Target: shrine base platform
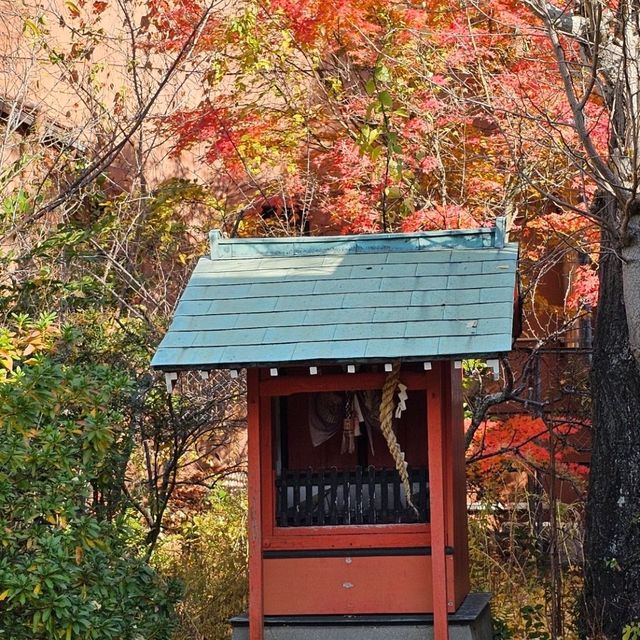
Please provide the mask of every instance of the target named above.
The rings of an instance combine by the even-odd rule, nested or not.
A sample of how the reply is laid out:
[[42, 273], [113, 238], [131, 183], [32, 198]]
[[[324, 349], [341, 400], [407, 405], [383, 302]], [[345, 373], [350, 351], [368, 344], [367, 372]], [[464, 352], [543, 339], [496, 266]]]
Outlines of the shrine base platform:
[[[265, 616], [264, 625], [264, 640], [433, 640], [433, 616], [429, 614], [407, 615], [379, 614], [377, 615], [275, 616]], [[448, 615], [449, 629], [449, 640], [491, 640], [493, 635], [489, 603], [491, 595], [487, 593], [470, 593], [456, 612]], [[230, 620], [233, 630], [232, 640], [249, 640], [249, 629], [248, 616], [244, 614], [235, 617]]]

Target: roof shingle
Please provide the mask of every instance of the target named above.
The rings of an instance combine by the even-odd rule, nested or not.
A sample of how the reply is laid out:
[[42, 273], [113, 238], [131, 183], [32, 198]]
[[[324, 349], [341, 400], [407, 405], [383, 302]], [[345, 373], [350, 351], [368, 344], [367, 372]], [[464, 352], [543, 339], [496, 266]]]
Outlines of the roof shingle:
[[212, 233], [212, 255], [201, 258], [178, 304], [169, 329], [152, 360], [152, 367], [168, 370], [338, 362], [408, 360], [483, 356], [510, 351], [512, 339], [513, 304], [517, 259], [517, 244], [505, 243], [501, 227], [494, 229], [403, 234], [273, 239], [224, 239]]

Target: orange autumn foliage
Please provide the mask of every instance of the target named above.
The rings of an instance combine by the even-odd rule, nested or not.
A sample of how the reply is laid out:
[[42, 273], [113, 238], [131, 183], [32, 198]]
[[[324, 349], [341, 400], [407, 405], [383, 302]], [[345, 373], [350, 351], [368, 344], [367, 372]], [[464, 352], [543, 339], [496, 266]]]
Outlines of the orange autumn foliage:
[[[318, 233], [363, 233], [491, 226], [496, 216], [507, 215], [510, 232], [520, 240], [522, 292], [532, 292], [528, 304], [543, 312], [545, 327], [552, 334], [563, 318], [592, 308], [597, 294], [597, 228], [586, 215], [595, 187], [581, 176], [576, 163], [579, 147], [571, 112], [557, 75], [553, 54], [533, 15], [516, 1], [448, 2], [433, 0], [421, 3], [373, 0], [248, 0], [232, 10], [214, 11], [195, 52], [199, 61], [210, 66], [208, 96], [197, 108], [180, 112], [160, 123], [176, 137], [176, 152], [197, 148], [230, 186], [225, 198], [229, 230], [241, 234]], [[206, 4], [200, 0], [153, 0], [151, 46], [173, 48], [182, 44]], [[539, 423], [523, 415], [482, 431], [486, 443], [498, 450], [511, 441], [523, 443], [517, 454], [534, 459], [546, 448], [544, 437], [529, 440]], [[537, 282], [550, 271], [560, 269], [578, 251], [586, 260], [567, 270], [570, 287], [561, 301], [546, 299]], [[597, 148], [606, 148], [609, 127], [596, 97], [585, 105], [585, 114]]]
[[467, 454], [468, 460], [473, 463], [484, 473], [493, 473], [506, 462], [518, 463], [533, 470], [548, 472], [553, 461], [556, 468], [556, 474], [584, 481], [588, 470], [584, 465], [575, 463], [575, 456], [574, 442], [584, 426], [569, 418], [544, 419], [525, 414], [520, 414], [501, 420], [485, 420], [475, 434], [472, 445]]

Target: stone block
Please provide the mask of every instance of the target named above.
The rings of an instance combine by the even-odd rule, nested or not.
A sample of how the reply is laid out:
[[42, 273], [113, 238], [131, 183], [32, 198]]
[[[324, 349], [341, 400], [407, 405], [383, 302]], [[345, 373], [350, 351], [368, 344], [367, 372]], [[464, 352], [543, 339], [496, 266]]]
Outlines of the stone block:
[[[264, 640], [433, 640], [433, 616], [429, 614], [406, 615], [393, 614], [381, 615], [265, 616]], [[471, 593], [465, 600], [456, 612], [449, 615], [449, 640], [492, 640], [492, 627], [489, 603], [491, 594], [483, 593]], [[248, 616], [245, 614], [232, 618], [230, 622], [233, 628], [233, 640], [249, 640]]]

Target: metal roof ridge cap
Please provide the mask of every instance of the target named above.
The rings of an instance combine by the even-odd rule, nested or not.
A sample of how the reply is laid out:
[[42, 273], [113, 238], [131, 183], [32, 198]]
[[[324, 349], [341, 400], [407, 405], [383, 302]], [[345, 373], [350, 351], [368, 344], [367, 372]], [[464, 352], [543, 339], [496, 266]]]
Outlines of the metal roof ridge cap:
[[342, 242], [352, 240], [374, 241], [382, 238], [391, 239], [415, 238], [488, 234], [494, 233], [495, 227], [479, 227], [467, 229], [434, 230], [426, 231], [410, 232], [376, 233], [333, 235], [305, 236], [273, 237], [238, 237], [230, 238], [226, 237], [218, 230], [210, 230], [210, 238], [216, 236], [221, 243], [246, 244], [254, 243], [263, 244], [269, 243], [282, 244], [294, 242], [312, 243], [317, 242]]
[[[413, 239], [418, 240], [422, 239], [472, 236], [490, 236], [493, 247], [502, 248], [507, 237], [503, 231], [500, 235], [497, 227], [482, 227], [470, 229], [458, 229], [425, 231], [406, 233], [383, 233], [316, 236], [270, 237], [228, 238], [219, 230], [211, 230], [209, 234], [211, 259], [222, 258], [221, 245], [233, 245], [249, 247], [253, 245], [285, 245], [289, 244], [308, 245], [326, 243], [346, 244], [350, 242], [376, 242], [382, 239], [392, 241], [409, 240]], [[455, 247], [444, 246], [429, 250], [450, 250]], [[414, 251], [424, 251], [424, 248], [415, 248]], [[500, 245], [499, 234], [502, 239]]]

